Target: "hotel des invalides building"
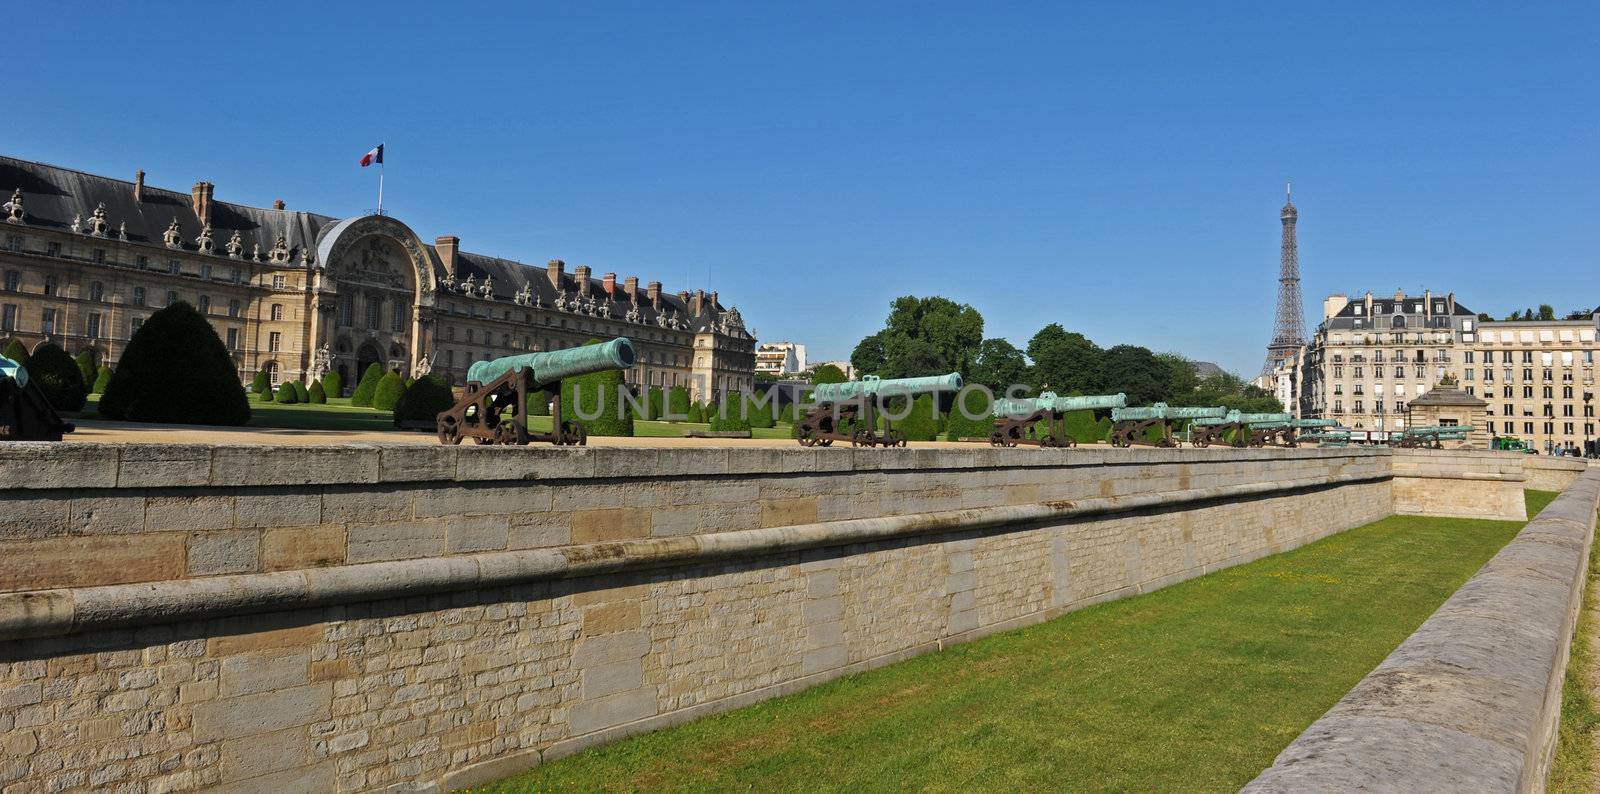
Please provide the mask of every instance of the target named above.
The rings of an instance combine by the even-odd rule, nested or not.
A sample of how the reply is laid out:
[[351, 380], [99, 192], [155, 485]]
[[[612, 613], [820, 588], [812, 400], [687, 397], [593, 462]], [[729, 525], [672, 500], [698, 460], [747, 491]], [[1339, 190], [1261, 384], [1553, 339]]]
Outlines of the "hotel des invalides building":
[[0, 156], [0, 348], [17, 338], [31, 350], [43, 341], [54, 341], [73, 354], [93, 349], [100, 362], [114, 366], [124, 346], [147, 316], [172, 302], [186, 301], [208, 317], [238, 365], [242, 384], [264, 369], [274, 383], [338, 372], [347, 391], [372, 362], [409, 376], [442, 372], [459, 385], [472, 361], [579, 346], [590, 340], [628, 336], [636, 346], [638, 363], [625, 377], [634, 387], [686, 387], [702, 403], [754, 384], [755, 340], [735, 308], [723, 308], [716, 293], [664, 292], [660, 283], [606, 273], [597, 278], [582, 264], [569, 271], [559, 259], [540, 267], [462, 251], [458, 237], [442, 236], [429, 246], [399, 219], [379, 214], [340, 219], [283, 207], [259, 208], [216, 201], [212, 183], [198, 181], [188, 194], [150, 187], [141, 170], [131, 182]]

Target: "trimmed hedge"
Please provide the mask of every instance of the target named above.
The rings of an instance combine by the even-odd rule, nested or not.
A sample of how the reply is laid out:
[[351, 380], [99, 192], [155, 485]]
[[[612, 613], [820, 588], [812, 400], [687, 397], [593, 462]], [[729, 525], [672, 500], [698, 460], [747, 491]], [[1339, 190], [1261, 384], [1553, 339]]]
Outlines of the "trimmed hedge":
[[83, 378], [77, 362], [58, 345], [47, 342], [36, 348], [25, 366], [30, 378], [38, 384], [52, 407], [59, 411], [75, 412], [81, 410], [86, 401], [88, 387]]
[[551, 394], [539, 388], [528, 395], [528, 416], [547, 416], [551, 415], [550, 404]]
[[407, 421], [436, 421], [438, 414], [450, 408], [455, 403], [452, 391], [446, 379], [442, 375], [430, 374], [414, 381], [406, 388], [393, 408], [394, 423], [397, 427]]
[[[589, 436], [634, 436], [634, 415], [621, 394], [624, 382], [622, 370], [605, 370], [563, 380], [561, 388], [564, 419], [583, 423]], [[584, 419], [579, 414], [580, 407], [584, 414], [592, 414], [600, 408], [600, 415], [594, 419]], [[590, 339], [585, 345], [600, 344], [598, 339]]]
[[[959, 393], [957, 398], [960, 402], [953, 404], [946, 425], [946, 441], [957, 441], [963, 438], [988, 438], [993, 429], [993, 420], [991, 414], [993, 403], [982, 392], [975, 389]], [[963, 407], [978, 419], [969, 419], [962, 411]]]
[[[916, 397], [912, 402], [910, 412], [905, 418], [893, 424], [894, 428], [903, 434], [908, 441], [933, 441], [938, 439], [939, 423], [934, 416], [933, 395], [924, 394]], [[897, 407], [896, 413], [904, 409], [902, 405]]]
[[650, 420], [662, 420], [665, 415], [667, 406], [667, 399], [665, 390], [657, 387], [648, 388], [646, 396]]
[[98, 368], [94, 382], [91, 388], [91, 392], [95, 394], [103, 394], [105, 391], [113, 375], [112, 371], [108, 366], [102, 365]]
[[272, 395], [269, 378], [265, 370], [258, 370], [251, 383], [250, 390], [253, 393], [263, 402], [271, 401]]
[[310, 403], [309, 391], [306, 385], [303, 381], [296, 380], [290, 383], [295, 392], [298, 403]]
[[299, 402], [297, 390], [293, 387], [292, 382], [284, 382], [279, 385], [274, 397], [274, 402], [281, 404], [294, 404]]
[[342, 381], [340, 376], [336, 370], [328, 372], [323, 380], [323, 390], [326, 396], [335, 398], [342, 397]]
[[324, 404], [327, 402], [326, 393], [320, 380], [314, 380], [307, 390], [307, 402], [315, 404]]
[[686, 413], [688, 418], [685, 421], [692, 423], [706, 423], [706, 414], [705, 407], [698, 402], [691, 402]]
[[28, 362], [30, 356], [24, 344], [18, 339], [12, 339], [10, 343], [6, 346], [3, 353], [0, 353], [3, 357], [24, 365]]
[[187, 303], [177, 302], [152, 314], [130, 340], [98, 406], [101, 414], [109, 418], [146, 422], [171, 422], [235, 426], [247, 423], [251, 414], [246, 393], [240, 386], [237, 366], [210, 323]]
[[709, 422], [709, 431], [728, 431], [751, 430], [752, 424], [740, 409], [750, 407], [741, 395], [734, 393], [725, 395], [721, 403], [719, 403], [707, 418]]
[[376, 409], [393, 411], [406, 390], [405, 380], [397, 372], [389, 372], [382, 377], [374, 391], [371, 401], [371, 406]]
[[375, 362], [369, 366], [360, 379], [351, 397], [351, 405], [365, 407], [371, 407], [379, 383], [385, 376], [385, 372], [382, 366]]
[[775, 403], [777, 398], [775, 394], [769, 400], [763, 400], [752, 395], [744, 398], [745, 402], [748, 407], [748, 417], [751, 428], [773, 428], [776, 423], [775, 413], [780, 412]]
[[95, 358], [95, 354], [89, 350], [84, 350], [74, 357], [74, 361], [79, 368], [82, 380], [86, 384], [92, 384], [95, 380], [97, 373], [97, 368]]

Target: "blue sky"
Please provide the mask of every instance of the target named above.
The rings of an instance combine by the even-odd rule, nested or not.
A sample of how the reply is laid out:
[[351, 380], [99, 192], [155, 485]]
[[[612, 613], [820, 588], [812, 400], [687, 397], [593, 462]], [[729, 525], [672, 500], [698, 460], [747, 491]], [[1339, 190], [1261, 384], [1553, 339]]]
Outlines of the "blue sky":
[[680, 286], [717, 288], [766, 339], [808, 342], [813, 357], [847, 356], [858, 339], [880, 328], [893, 296], [941, 294], [978, 307], [988, 333], [1022, 345], [1044, 323], [1059, 322], [1104, 344], [1137, 343], [1255, 373], [1273, 322], [1283, 181], [1294, 179], [1308, 326], [1329, 291], [1453, 290], [1467, 307], [1496, 314], [1549, 301], [1560, 311], [1600, 304], [1596, 235], [1600, 225], [1600, 6], [1590, 3], [750, 3], [306, 4], [98, 3], [93, 10], [36, 4], [13, 10], [0, 152], [128, 178], [142, 167], [153, 184], [183, 190], [199, 178], [215, 182], [218, 199], [350, 215], [374, 206], [375, 174], [355, 162], [371, 144], [388, 143], [387, 208], [426, 239], [456, 233], [466, 249], [540, 264], [551, 257]]

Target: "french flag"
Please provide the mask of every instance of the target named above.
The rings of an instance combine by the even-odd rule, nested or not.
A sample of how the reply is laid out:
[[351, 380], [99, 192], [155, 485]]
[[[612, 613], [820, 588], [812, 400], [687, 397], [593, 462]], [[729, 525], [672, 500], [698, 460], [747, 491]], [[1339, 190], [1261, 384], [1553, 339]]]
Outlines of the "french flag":
[[373, 164], [383, 164], [384, 145], [380, 144], [362, 156], [360, 163], [361, 167], [367, 167]]

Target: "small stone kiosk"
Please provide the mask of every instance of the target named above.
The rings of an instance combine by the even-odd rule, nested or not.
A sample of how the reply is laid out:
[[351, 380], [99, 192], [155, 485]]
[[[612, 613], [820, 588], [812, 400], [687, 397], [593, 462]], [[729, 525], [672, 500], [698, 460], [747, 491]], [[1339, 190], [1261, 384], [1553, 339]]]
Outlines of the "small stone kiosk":
[[1447, 373], [1434, 388], [1416, 398], [1407, 405], [1407, 427], [1415, 427], [1439, 425], [1471, 427], [1466, 441], [1442, 443], [1448, 448], [1488, 449], [1490, 439], [1484, 412], [1488, 403], [1460, 389], [1453, 374]]

